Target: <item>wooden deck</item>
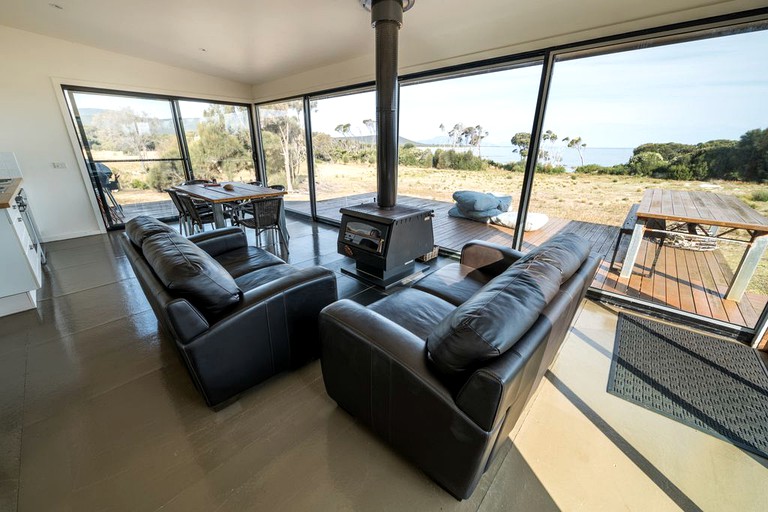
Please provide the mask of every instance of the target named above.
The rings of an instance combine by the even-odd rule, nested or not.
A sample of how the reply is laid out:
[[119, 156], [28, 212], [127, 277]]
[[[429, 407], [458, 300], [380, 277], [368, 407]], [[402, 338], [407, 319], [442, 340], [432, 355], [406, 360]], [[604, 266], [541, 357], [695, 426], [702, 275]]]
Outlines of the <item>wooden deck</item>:
[[[593, 250], [604, 257], [593, 283], [594, 288], [648, 301], [740, 326], [754, 327], [763, 308], [768, 300], [766, 296], [746, 293], [739, 303], [723, 299], [734, 274], [719, 251], [699, 252], [664, 246], [653, 274], [649, 268], [654, 256], [655, 244], [643, 241], [633, 273], [629, 279], [620, 279], [621, 264], [629, 242], [630, 236], [623, 237], [615, 270], [609, 270], [610, 259], [619, 229], [615, 226], [553, 218], [542, 230], [526, 233], [523, 250], [529, 250], [560, 232], [575, 232], [592, 242]], [[434, 227], [435, 243], [445, 248], [457, 250], [470, 240], [477, 239], [508, 245], [512, 243], [514, 230], [451, 217], [446, 213], [454, 204], [400, 195], [397, 203], [408, 206], [428, 208], [435, 210]], [[318, 202], [318, 215], [340, 221], [339, 207], [373, 201], [375, 194], [371, 193]], [[306, 203], [289, 202], [286, 207], [308, 208]]]

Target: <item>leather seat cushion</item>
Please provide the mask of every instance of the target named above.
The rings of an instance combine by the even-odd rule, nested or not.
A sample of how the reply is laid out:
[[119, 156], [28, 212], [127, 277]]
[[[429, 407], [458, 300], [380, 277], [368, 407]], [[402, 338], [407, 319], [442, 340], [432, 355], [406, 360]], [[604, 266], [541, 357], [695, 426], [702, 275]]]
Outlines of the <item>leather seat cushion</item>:
[[229, 251], [220, 255], [215, 258], [234, 279], [256, 270], [276, 265], [285, 264], [283, 260], [276, 256], [260, 248], [248, 246]]
[[416, 282], [412, 287], [433, 294], [450, 303], [457, 306], [467, 301], [486, 284], [490, 281], [491, 277], [479, 270], [459, 263], [454, 263], [441, 268]]
[[215, 318], [230, 307], [238, 303], [241, 298], [241, 292], [231, 275], [217, 261], [196, 245], [177, 233], [159, 233], [147, 238], [144, 242], [142, 248], [145, 259], [172, 296], [186, 299], [208, 319]]
[[239, 288], [244, 292], [248, 291], [286, 276], [297, 273], [296, 267], [283, 263], [278, 265], [274, 265], [260, 269], [254, 270], [236, 278], [235, 281]]
[[542, 244], [528, 253], [515, 263], [517, 265], [526, 263], [533, 260], [547, 262], [557, 268], [560, 272], [560, 282], [562, 283], [566, 281], [578, 270], [589, 255], [591, 246], [585, 239], [573, 233], [560, 233]]
[[175, 230], [166, 224], [152, 217], [146, 216], [140, 216], [130, 220], [125, 226], [125, 232], [134, 245], [138, 247], [142, 247], [144, 241], [151, 236], [160, 233], [175, 233]]
[[431, 294], [418, 290], [406, 288], [380, 300], [370, 305], [369, 309], [385, 317], [411, 332], [418, 337], [425, 340], [438, 324], [448, 315], [455, 310], [455, 306]]
[[553, 266], [543, 261], [530, 261], [523, 264], [516, 263], [492, 280], [471, 298], [457, 308], [439, 323], [427, 339], [428, 358], [437, 370], [446, 377], [453, 379], [473, 370], [482, 363], [506, 352], [529, 330], [549, 301], [557, 294], [560, 284], [560, 272]]

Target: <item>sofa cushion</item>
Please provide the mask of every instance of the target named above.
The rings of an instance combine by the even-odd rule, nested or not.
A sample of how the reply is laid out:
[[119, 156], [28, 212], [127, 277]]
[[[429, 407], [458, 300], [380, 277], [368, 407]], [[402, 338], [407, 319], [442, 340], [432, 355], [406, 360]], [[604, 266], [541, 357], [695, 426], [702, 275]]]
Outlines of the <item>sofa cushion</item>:
[[514, 264], [487, 284], [477, 293], [440, 322], [427, 338], [428, 358], [439, 372], [448, 378], [458, 377], [474, 369], [480, 364], [503, 353], [511, 347], [524, 335], [537, 319], [543, 309], [559, 290], [560, 276], [558, 269], [543, 261], [530, 261], [524, 264]]
[[217, 261], [196, 245], [177, 233], [159, 233], [145, 239], [142, 248], [145, 259], [172, 296], [186, 299], [208, 319], [215, 317], [240, 301], [241, 293], [233, 278]]
[[426, 340], [428, 335], [432, 332], [436, 325], [454, 310], [455, 306], [431, 294], [418, 290], [407, 288], [380, 300], [370, 305], [369, 309], [385, 317], [411, 332], [420, 338]]
[[166, 224], [152, 217], [146, 216], [140, 216], [130, 220], [125, 226], [125, 232], [134, 245], [138, 247], [142, 247], [144, 241], [151, 236], [160, 233], [173, 233], [176, 231]]
[[[526, 216], [526, 220], [524, 230], [525, 232], [536, 231], [544, 227], [549, 221], [549, 217], [545, 214], [541, 213], [529, 212]], [[499, 225], [513, 229], [516, 227], [518, 211], [508, 211], [500, 214], [489, 219], [492, 224]]]
[[235, 278], [235, 282], [243, 293], [286, 276], [295, 274], [299, 269], [287, 264], [283, 263], [278, 265], [273, 265], [251, 271]]
[[484, 212], [490, 210], [497, 210], [506, 211], [510, 206], [512, 200], [512, 196], [500, 196], [490, 193], [484, 193], [472, 191], [456, 191], [452, 196], [461, 212]]
[[560, 233], [528, 253], [519, 260], [516, 265], [523, 264], [530, 261], [542, 261], [551, 264], [559, 270], [561, 276], [559, 281], [562, 283], [569, 279], [578, 269], [587, 258], [591, 249], [591, 245], [584, 239], [574, 233]]
[[232, 250], [215, 257], [215, 258], [233, 278], [237, 278], [253, 271], [268, 267], [285, 263], [282, 259], [260, 248], [248, 246]]
[[460, 305], [468, 300], [486, 284], [490, 281], [491, 277], [487, 274], [478, 269], [457, 263], [453, 263], [445, 266], [417, 281], [412, 287], [432, 294], [456, 306]]

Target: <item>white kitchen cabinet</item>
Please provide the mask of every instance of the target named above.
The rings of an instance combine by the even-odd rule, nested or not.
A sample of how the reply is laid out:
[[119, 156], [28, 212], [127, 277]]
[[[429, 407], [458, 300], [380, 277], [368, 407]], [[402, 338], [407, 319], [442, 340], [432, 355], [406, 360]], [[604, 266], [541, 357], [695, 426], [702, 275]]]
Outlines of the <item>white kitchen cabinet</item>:
[[37, 291], [42, 285], [42, 249], [34, 231], [25, 220], [25, 213], [14, 200], [22, 181], [19, 179], [5, 184], [3, 192], [0, 196], [7, 198], [0, 201], [0, 316], [7, 315], [37, 307]]

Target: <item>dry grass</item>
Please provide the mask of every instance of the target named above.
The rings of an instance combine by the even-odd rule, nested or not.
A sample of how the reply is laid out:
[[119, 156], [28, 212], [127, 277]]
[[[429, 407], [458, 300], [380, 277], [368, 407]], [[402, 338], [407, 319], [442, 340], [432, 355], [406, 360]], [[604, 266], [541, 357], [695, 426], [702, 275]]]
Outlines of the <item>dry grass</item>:
[[[686, 190], [705, 190], [736, 196], [764, 215], [768, 215], [768, 201], [754, 201], [767, 191], [764, 185], [752, 183], [723, 181], [707, 182], [661, 180], [643, 177], [565, 174], [541, 174], [536, 177], [530, 210], [544, 213], [552, 217], [610, 225], [621, 225], [631, 204], [641, 201], [644, 189], [655, 188]], [[460, 171], [401, 167], [399, 173], [399, 194], [450, 202], [455, 190], [475, 190], [510, 196], [517, 200], [522, 184], [523, 174], [496, 169], [481, 171]], [[376, 168], [371, 166], [332, 164], [316, 164], [316, 188], [318, 200], [376, 191]], [[149, 190], [133, 190], [125, 188], [115, 193], [118, 202], [125, 204], [167, 200], [167, 194]], [[768, 258], [763, 258], [749, 288], [750, 292], [768, 295]], [[742, 244], [720, 242], [719, 247], [732, 270], [736, 268], [746, 247]], [[289, 196], [289, 200], [309, 201], [306, 178]]]
[[[768, 202], [752, 200], [767, 190], [764, 185], [752, 183], [725, 181], [704, 182], [663, 180], [643, 177], [569, 174], [541, 174], [536, 177], [529, 211], [541, 212], [553, 217], [615, 226], [621, 225], [631, 205], [640, 201], [645, 190], [651, 188], [710, 191], [736, 196], [761, 213], [768, 216]], [[459, 171], [434, 169], [400, 168], [398, 194], [450, 202], [454, 191], [463, 189], [490, 192], [501, 195], [510, 195], [517, 200], [524, 175], [498, 169], [490, 169], [483, 171]], [[376, 187], [376, 167], [345, 165], [321, 164], [316, 166], [316, 186], [319, 200], [374, 191]], [[768, 258], [763, 258], [749, 287], [749, 292], [768, 295]], [[720, 242], [719, 247], [731, 269], [735, 270], [745, 249], [745, 244]], [[307, 192], [297, 191], [294, 198], [308, 200]], [[741, 232], [740, 237], [748, 240], [746, 233]]]

